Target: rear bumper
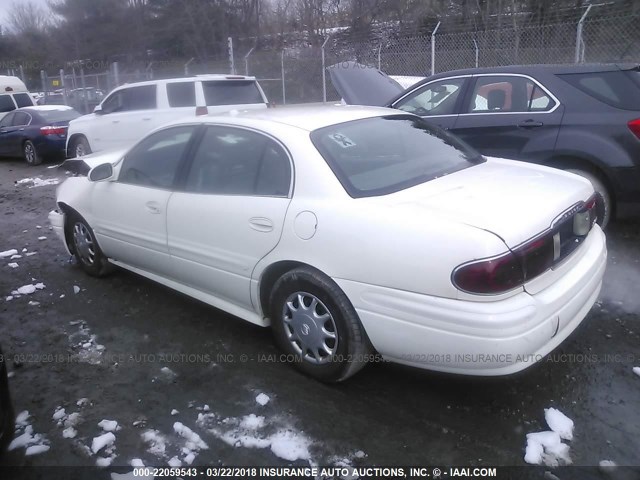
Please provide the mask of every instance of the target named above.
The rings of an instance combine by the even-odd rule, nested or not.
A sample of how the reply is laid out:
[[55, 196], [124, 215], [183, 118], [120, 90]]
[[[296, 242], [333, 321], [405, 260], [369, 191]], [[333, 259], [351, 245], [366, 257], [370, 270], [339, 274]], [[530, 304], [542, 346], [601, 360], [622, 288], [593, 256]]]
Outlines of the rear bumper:
[[567, 338], [583, 320], [596, 300], [600, 290], [606, 264], [606, 248], [604, 235], [598, 226], [594, 228], [582, 246], [580, 259], [560, 278], [550, 286], [533, 295], [523, 292], [506, 299], [493, 302], [477, 302], [440, 298], [344, 280], [336, 279], [353, 304], [372, 343], [379, 353], [388, 360], [421, 368], [471, 375], [491, 376], [512, 374], [527, 368], [541, 360]]

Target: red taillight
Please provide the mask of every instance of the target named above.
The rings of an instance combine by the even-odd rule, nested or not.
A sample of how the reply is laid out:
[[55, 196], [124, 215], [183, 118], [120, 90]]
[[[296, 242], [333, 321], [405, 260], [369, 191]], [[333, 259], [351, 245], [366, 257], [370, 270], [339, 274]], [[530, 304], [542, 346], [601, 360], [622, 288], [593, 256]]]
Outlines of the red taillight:
[[515, 250], [515, 255], [521, 260], [524, 272], [524, 277], [525, 281], [530, 280], [543, 273], [553, 265], [554, 259], [554, 242], [552, 234], [548, 234], [543, 237], [534, 240]]
[[46, 135], [66, 135], [67, 131], [67, 127], [57, 126], [45, 126], [40, 128], [40, 130], [41, 134]]
[[628, 127], [637, 138], [640, 139], [640, 119], [636, 119], [628, 122]]
[[199, 106], [197, 107], [196, 108], [196, 116], [201, 116], [208, 115], [208, 108], [205, 106]]
[[469, 293], [484, 294], [498, 294], [516, 288], [524, 283], [524, 277], [522, 267], [518, 258], [512, 252], [508, 252], [498, 257], [484, 260], [460, 266], [454, 271], [452, 279], [454, 284], [460, 289]]

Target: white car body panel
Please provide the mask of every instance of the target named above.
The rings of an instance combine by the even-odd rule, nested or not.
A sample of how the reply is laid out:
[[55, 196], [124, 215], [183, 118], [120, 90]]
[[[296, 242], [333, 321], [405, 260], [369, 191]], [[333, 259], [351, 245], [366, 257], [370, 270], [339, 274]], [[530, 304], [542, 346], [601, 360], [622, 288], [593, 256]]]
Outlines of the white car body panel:
[[[511, 374], [532, 364], [513, 356], [546, 354], [566, 338], [584, 318], [599, 292], [607, 256], [603, 233], [596, 225], [579, 248], [555, 267], [522, 286], [498, 295], [475, 295], [458, 290], [451, 281], [452, 270], [464, 263], [501, 254], [550, 228], [554, 220], [567, 209], [593, 195], [592, 185], [575, 175], [531, 164], [495, 159], [389, 195], [351, 199], [309, 138], [308, 131], [333, 123], [338, 113], [341, 122], [370, 116], [402, 114], [395, 110], [361, 107], [326, 107], [327, 115], [306, 116], [295, 109], [204, 118], [201, 123], [256, 129], [283, 142], [294, 161], [293, 193], [288, 198], [193, 194], [119, 184], [116, 180], [91, 183], [84, 177], [71, 177], [58, 188], [57, 203], [75, 210], [93, 227], [100, 246], [112, 262], [256, 324], [268, 326], [259, 294], [266, 269], [283, 261], [310, 265], [332, 278], [351, 300], [374, 347], [389, 360], [425, 368], [477, 375]], [[113, 163], [116, 177], [123, 151], [82, 158], [91, 168], [105, 162]], [[456, 361], [456, 354], [502, 354], [485, 362]], [[63, 239], [64, 212], [51, 212], [50, 219], [55, 232]], [[454, 360], [443, 365], [441, 355]]]

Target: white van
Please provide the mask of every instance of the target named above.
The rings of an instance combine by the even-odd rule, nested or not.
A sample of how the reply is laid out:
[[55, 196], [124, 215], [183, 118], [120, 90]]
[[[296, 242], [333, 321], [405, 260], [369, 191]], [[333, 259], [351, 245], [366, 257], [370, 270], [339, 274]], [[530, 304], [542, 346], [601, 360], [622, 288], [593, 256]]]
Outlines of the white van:
[[267, 108], [268, 104], [266, 96], [255, 78], [250, 76], [210, 74], [186, 78], [179, 78], [141, 82], [123, 85], [115, 89], [95, 108], [94, 113], [73, 120], [69, 125], [67, 143], [67, 157], [74, 158], [98, 151], [120, 149], [132, 145], [156, 128], [177, 119], [184, 117], [217, 113], [237, 109], [254, 109]]
[[32, 106], [36, 105], [36, 104], [24, 83], [18, 77], [12, 76], [4, 76], [0, 75], [0, 119], [10, 112], [18, 108]]

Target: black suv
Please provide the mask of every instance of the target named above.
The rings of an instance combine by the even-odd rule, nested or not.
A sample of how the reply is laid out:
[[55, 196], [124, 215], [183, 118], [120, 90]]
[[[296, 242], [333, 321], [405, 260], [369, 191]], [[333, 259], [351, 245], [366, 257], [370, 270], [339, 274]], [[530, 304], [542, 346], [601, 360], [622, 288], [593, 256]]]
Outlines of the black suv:
[[613, 215], [625, 212], [640, 205], [640, 65], [543, 65], [464, 69], [430, 76], [405, 90], [396, 82], [377, 69], [365, 67], [354, 62], [343, 62], [329, 67], [332, 82], [347, 104], [388, 106], [415, 114], [452, 132], [484, 155], [532, 162], [564, 169], [580, 175], [590, 180], [604, 200], [599, 222], [604, 226]]

